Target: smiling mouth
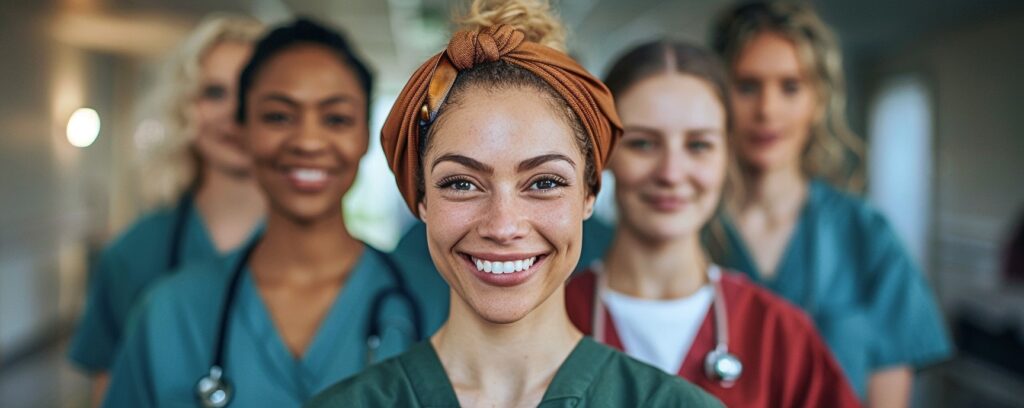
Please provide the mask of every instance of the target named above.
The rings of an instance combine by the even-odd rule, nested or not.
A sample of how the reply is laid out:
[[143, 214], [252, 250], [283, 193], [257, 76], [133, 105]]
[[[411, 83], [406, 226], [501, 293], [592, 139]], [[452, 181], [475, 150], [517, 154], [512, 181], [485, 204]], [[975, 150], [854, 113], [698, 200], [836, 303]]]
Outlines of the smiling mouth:
[[527, 270], [534, 265], [538, 258], [537, 256], [511, 261], [494, 261], [486, 260], [467, 255], [471, 262], [475, 264], [478, 271], [484, 272], [497, 275], [521, 272]]
[[291, 185], [299, 191], [308, 192], [318, 192], [324, 189], [328, 183], [330, 174], [327, 170], [319, 168], [303, 167], [292, 167], [284, 169], [284, 173]]
[[521, 255], [521, 258], [504, 256], [503, 257], [493, 256], [489, 257], [498, 259], [492, 259], [461, 253], [460, 254], [467, 266], [477, 278], [489, 285], [503, 287], [515, 286], [528, 281], [532, 277], [549, 254], [545, 253], [533, 256]]

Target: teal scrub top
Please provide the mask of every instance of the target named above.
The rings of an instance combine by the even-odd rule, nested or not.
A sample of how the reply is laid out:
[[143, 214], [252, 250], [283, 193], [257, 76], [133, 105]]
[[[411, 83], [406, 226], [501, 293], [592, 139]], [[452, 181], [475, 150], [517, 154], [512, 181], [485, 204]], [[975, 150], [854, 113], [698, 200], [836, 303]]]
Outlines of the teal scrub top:
[[[426, 225], [418, 220], [403, 236], [393, 252], [393, 256], [400, 264], [402, 269], [410, 274], [410, 279], [432, 288], [442, 285], [447, 288], [446, 284], [434, 265], [429, 253], [426, 238]], [[614, 228], [592, 217], [583, 223], [583, 241], [580, 258], [575, 272], [583, 270], [595, 260], [602, 258], [609, 247], [614, 236]]]
[[[313, 395], [334, 383], [360, 371], [367, 363], [367, 328], [371, 318], [380, 323], [382, 338], [374, 362], [400, 353], [418, 340], [412, 338], [413, 322], [408, 304], [396, 296], [387, 296], [377, 316], [369, 316], [372, 301], [379, 292], [394, 286], [391, 275], [385, 272], [386, 265], [376, 252], [365, 249], [302, 357], [297, 359], [287, 348], [277, 331], [247, 267], [243, 271], [228, 322], [224, 352], [224, 375], [233, 384], [235, 391], [231, 406], [244, 407], [264, 406], [297, 407]], [[123, 349], [117, 359], [104, 407], [156, 407], [196, 406], [195, 387], [198, 380], [209, 372], [215, 347], [221, 308], [237, 258], [189, 265], [155, 286], [133, 313]]]
[[[555, 374], [538, 407], [545, 408], [562, 407], [722, 407], [720, 402], [694, 385], [597, 343], [585, 336], [577, 345]], [[359, 375], [333, 386], [306, 404], [306, 408], [351, 407], [459, 407], [458, 399], [441, 362], [430, 342], [419, 343], [404, 354], [371, 367]]]
[[803, 308], [810, 315], [860, 397], [864, 399], [868, 378], [873, 371], [900, 365], [919, 367], [948, 358], [952, 352], [949, 336], [928, 283], [899, 241], [886, 219], [876, 210], [862, 200], [836, 190], [822, 181], [815, 180], [810, 183], [809, 196], [773, 279], [763, 278], [740, 235], [728, 219], [724, 219], [726, 250], [716, 261], [729, 268], [744, 272], [755, 281]]
[[[178, 207], [185, 202], [181, 201], [178, 206], [159, 209], [143, 216], [104, 249], [91, 271], [85, 308], [70, 345], [69, 358], [76, 365], [89, 372], [102, 372], [110, 369], [125, 331], [125, 326], [130, 310], [144, 292], [153, 282], [170, 273], [172, 238], [177, 216]], [[222, 258], [238, 250], [223, 254], [218, 252], [196, 207], [190, 204], [185, 215], [179, 251], [179, 260], [182, 265], [189, 262]], [[263, 227], [256, 227], [252, 237], [257, 236]]]

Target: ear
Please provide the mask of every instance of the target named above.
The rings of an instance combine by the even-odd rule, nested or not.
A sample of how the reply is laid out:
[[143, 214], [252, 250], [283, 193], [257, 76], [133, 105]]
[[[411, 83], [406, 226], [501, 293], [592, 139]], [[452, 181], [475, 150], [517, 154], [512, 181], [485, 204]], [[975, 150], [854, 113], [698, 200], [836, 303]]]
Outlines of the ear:
[[424, 200], [419, 201], [418, 206], [418, 215], [419, 219], [425, 223], [426, 223], [425, 214], [426, 214], [425, 197]]
[[596, 202], [596, 195], [592, 194], [588, 194], [585, 200], [584, 215], [584, 220], [588, 219], [593, 215], [595, 202]]

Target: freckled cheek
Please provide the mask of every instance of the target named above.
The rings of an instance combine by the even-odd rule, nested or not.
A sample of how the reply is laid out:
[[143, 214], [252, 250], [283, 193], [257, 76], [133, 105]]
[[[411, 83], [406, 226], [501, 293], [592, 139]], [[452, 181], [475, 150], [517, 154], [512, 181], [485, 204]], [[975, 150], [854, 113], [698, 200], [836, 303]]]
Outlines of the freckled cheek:
[[[523, 215], [529, 220], [535, 230], [560, 251], [564, 251], [571, 246], [579, 247], [582, 237], [583, 206], [582, 197], [578, 201], [568, 195], [558, 200], [533, 202], [529, 206], [529, 211]], [[573, 196], [579, 192], [572, 192]]]
[[482, 212], [486, 210], [484, 206], [471, 202], [447, 202], [437, 194], [428, 196], [425, 217], [427, 221], [430, 239], [439, 245], [440, 249], [446, 250], [454, 245], [474, 227], [474, 221], [482, 218]]

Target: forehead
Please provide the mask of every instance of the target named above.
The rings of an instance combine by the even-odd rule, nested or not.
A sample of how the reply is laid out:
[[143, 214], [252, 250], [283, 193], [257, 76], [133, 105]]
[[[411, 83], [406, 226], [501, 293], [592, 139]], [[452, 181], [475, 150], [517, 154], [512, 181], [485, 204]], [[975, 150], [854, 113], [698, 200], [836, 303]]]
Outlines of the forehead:
[[290, 94], [298, 98], [315, 98], [343, 93], [366, 100], [362, 89], [354, 73], [335, 52], [323, 46], [311, 44], [294, 46], [279, 52], [268, 59], [258, 71], [254, 79], [253, 94], [272, 92]]
[[738, 76], [748, 75], [767, 76], [786, 76], [798, 75], [803, 71], [797, 47], [791, 40], [781, 34], [773, 32], [763, 32], [755, 35], [747, 42], [737, 56], [733, 68]]
[[692, 75], [671, 73], [654, 76], [643, 80], [630, 87], [618, 100], [616, 105], [624, 126], [644, 126], [677, 129], [696, 128], [720, 128], [724, 126], [725, 112], [723, 105], [709, 82]]
[[565, 118], [565, 114], [556, 110], [556, 106], [540, 91], [527, 88], [509, 88], [490, 90], [473, 87], [460, 96], [458, 104], [450, 105], [436, 124], [437, 128], [432, 135], [431, 147], [427, 153], [428, 158], [450, 153], [460, 154], [473, 158], [493, 158], [496, 168], [506, 163], [516, 165], [518, 160], [550, 153], [561, 153], [581, 163], [582, 154], [577, 146], [576, 137]]
[[223, 41], [208, 49], [203, 56], [201, 62], [202, 72], [204, 76], [234, 76], [250, 56], [253, 45], [238, 41]]

